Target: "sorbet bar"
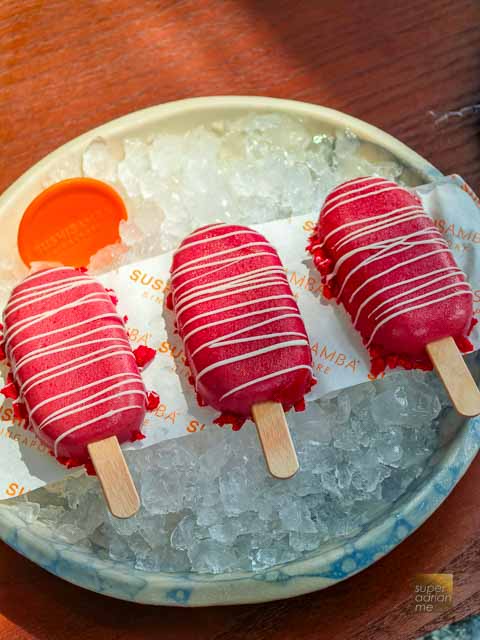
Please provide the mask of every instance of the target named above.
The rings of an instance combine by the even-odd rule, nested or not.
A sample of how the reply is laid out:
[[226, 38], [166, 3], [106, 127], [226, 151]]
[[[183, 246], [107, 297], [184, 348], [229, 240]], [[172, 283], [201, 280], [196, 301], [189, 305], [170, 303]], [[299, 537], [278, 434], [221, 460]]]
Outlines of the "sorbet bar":
[[302, 403], [304, 396], [313, 385], [311, 352], [306, 331], [280, 259], [275, 249], [260, 233], [240, 225], [214, 224], [202, 228], [189, 235], [175, 252], [171, 272], [172, 300], [178, 331], [183, 341], [187, 360], [199, 399], [226, 415], [236, 415], [243, 419], [251, 415], [251, 408], [255, 403], [271, 401], [280, 402], [285, 410]]
[[146, 392], [122, 321], [109, 294], [100, 283], [86, 274], [73, 268], [60, 267], [43, 270], [30, 275], [14, 289], [4, 312], [4, 347], [19, 395], [19, 399], [25, 406], [30, 424], [38, 437], [48, 445], [58, 460], [68, 464], [80, 464], [88, 459], [87, 445], [116, 435], [120, 443], [138, 437], [146, 409]]
[[431, 367], [425, 348], [427, 344], [451, 336], [462, 351], [470, 350], [471, 345], [467, 338], [472, 327], [473, 309], [472, 289], [458, 266], [447, 244], [424, 209], [418, 197], [395, 183], [381, 178], [364, 177], [352, 180], [335, 188], [326, 199], [308, 249], [314, 255], [314, 263], [321, 273], [327, 297], [334, 297], [343, 304], [371, 354], [377, 371], [387, 364], [426, 367]]

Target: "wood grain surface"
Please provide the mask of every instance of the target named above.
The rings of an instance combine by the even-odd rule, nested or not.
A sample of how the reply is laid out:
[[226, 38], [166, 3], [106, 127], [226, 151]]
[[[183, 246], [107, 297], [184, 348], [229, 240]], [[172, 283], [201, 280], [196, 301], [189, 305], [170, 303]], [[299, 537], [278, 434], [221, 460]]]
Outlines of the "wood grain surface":
[[116, 435], [87, 445], [88, 452], [104, 494], [106, 502], [111, 513], [118, 518], [129, 518], [135, 515], [140, 509], [140, 499], [135, 485], [131, 475]]
[[299, 471], [299, 465], [294, 445], [290, 433], [283, 407], [280, 402], [263, 402], [254, 404], [251, 409], [252, 417], [256, 425], [259, 438], [268, 469], [272, 476], [279, 479], [289, 479]]
[[[255, 94], [298, 99], [336, 108], [371, 122], [401, 139], [445, 172], [459, 172], [476, 190], [480, 190], [480, 2], [474, 0], [265, 0], [1, 0], [0, 9], [0, 192], [44, 155], [71, 138], [110, 119], [147, 106], [186, 97], [219, 94]], [[216, 640], [301, 638], [306, 640], [339, 639], [405, 640], [480, 609], [480, 462], [478, 458], [446, 503], [423, 527], [386, 558], [357, 576], [325, 591], [288, 601], [262, 605], [194, 610], [158, 609], [119, 602], [69, 586], [25, 560], [4, 545], [0, 545], [0, 640], [114, 640], [133, 640], [147, 638]], [[441, 617], [412, 613], [411, 579], [417, 572], [452, 572], [454, 576], [454, 606]]]

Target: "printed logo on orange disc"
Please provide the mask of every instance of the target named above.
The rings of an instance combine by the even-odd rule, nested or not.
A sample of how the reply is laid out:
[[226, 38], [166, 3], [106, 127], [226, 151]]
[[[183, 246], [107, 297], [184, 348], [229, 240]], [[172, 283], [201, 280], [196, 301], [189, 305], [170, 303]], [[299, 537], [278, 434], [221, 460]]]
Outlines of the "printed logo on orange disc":
[[36, 197], [27, 208], [20, 223], [17, 242], [20, 255], [24, 263], [28, 266], [37, 261], [57, 262], [74, 267], [86, 266], [91, 258], [99, 249], [119, 241], [119, 222], [128, 218], [123, 200], [113, 188], [103, 182], [88, 178], [75, 178], [62, 181], [51, 186]]

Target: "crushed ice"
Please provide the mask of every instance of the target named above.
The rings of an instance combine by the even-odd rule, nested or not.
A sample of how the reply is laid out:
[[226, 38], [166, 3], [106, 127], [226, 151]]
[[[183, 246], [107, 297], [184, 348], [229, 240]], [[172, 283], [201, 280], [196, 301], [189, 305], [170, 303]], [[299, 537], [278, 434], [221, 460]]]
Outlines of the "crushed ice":
[[[174, 572], [185, 571], [216, 573], [238, 570], [259, 570], [300, 557], [333, 540], [353, 534], [403, 494], [424, 469], [429, 458], [442, 441], [438, 418], [448, 399], [433, 373], [401, 372], [381, 381], [366, 383], [308, 405], [306, 411], [288, 416], [302, 469], [289, 481], [276, 481], [268, 476], [253, 424], [248, 422], [239, 433], [217, 427], [126, 455], [142, 499], [142, 510], [131, 520], [117, 520], [108, 514], [96, 478], [74, 478], [8, 503], [28, 525], [34, 522], [45, 536], [93, 550], [98, 555], [145, 570]], [[349, 130], [332, 135], [308, 130], [301, 122], [280, 114], [254, 114], [241, 119], [197, 128], [184, 135], [158, 134], [147, 142], [136, 139], [124, 140], [122, 157], [101, 139], [94, 139], [83, 154], [82, 166], [84, 175], [111, 182], [126, 201], [130, 219], [121, 225], [122, 244], [108, 246], [91, 259], [90, 269], [98, 272], [174, 248], [185, 235], [197, 227], [218, 220], [247, 224], [307, 213], [315, 217], [327, 192], [339, 182], [361, 175], [377, 175], [400, 180], [401, 166], [383, 158], [375, 163], [359, 154], [360, 142]], [[77, 168], [63, 167], [60, 173], [63, 178]]]
[[142, 508], [135, 518], [119, 521], [108, 514], [96, 477], [71, 478], [56, 487], [38, 490], [17, 502], [8, 502], [29, 525], [35, 521], [45, 524], [45, 536], [91, 549], [98, 555], [149, 571], [218, 573], [236, 570], [259, 570], [295, 559], [328, 543], [353, 534], [390, 506], [422, 472], [429, 458], [440, 444], [439, 414], [449, 404], [443, 388], [434, 373], [400, 372], [380, 381], [367, 383], [340, 392], [337, 396], [308, 404], [305, 412], [287, 414], [301, 467], [296, 477], [286, 481], [273, 480], [267, 473], [254, 426], [249, 421], [239, 433], [217, 427], [141, 450], [126, 452], [126, 457], [142, 499]]
[[157, 134], [149, 142], [132, 138], [124, 141], [123, 157], [117, 160], [117, 151], [99, 138], [94, 139], [84, 152], [82, 164], [84, 175], [110, 182], [120, 193], [126, 202], [130, 219], [121, 226], [122, 247], [112, 245], [93, 258], [90, 269], [97, 272], [159, 253], [174, 249], [189, 232], [213, 221], [232, 221], [242, 224], [258, 223], [285, 217], [310, 213], [315, 217], [327, 193], [342, 181], [362, 175], [380, 175], [394, 179], [401, 178], [402, 168], [396, 163], [383, 158], [375, 163], [358, 154], [361, 142], [351, 131], [340, 131], [331, 135], [310, 132], [300, 121], [281, 114], [253, 114], [238, 120], [217, 122], [208, 127], [200, 126], [183, 135]]

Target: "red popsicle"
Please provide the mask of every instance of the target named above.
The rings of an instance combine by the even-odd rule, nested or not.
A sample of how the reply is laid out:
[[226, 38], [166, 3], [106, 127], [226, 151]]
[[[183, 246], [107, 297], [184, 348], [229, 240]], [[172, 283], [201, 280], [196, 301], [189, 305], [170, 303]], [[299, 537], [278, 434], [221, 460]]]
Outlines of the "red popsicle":
[[[467, 337], [474, 325], [472, 290], [463, 273], [457, 265], [447, 244], [422, 206], [420, 199], [395, 183], [381, 178], [364, 177], [349, 181], [335, 188], [327, 197], [308, 248], [322, 277], [325, 295], [343, 304], [370, 353], [372, 360], [372, 372], [378, 374], [388, 366], [431, 368], [432, 353], [441, 342], [451, 355], [452, 338], [463, 352], [473, 348]], [[480, 407], [476, 398], [473, 407], [462, 406], [462, 411], [479, 413]]]
[[71, 465], [84, 463], [91, 457], [95, 466], [95, 444], [113, 437], [120, 443], [135, 439], [142, 425], [146, 409], [146, 392], [122, 321], [117, 312], [110, 296], [100, 283], [86, 274], [69, 267], [60, 267], [43, 270], [30, 275], [14, 289], [4, 312], [4, 347], [19, 394], [19, 400], [25, 405], [30, 425], [41, 440], [46, 443], [60, 462]]
[[304, 396], [313, 385], [311, 351], [304, 325], [277, 252], [262, 235], [251, 229], [236, 225], [216, 224], [201, 228], [188, 236], [174, 254], [171, 273], [172, 301], [179, 333], [183, 341], [187, 360], [199, 399], [222, 413], [221, 420], [240, 424], [253, 414], [265, 450], [265, 445], [257, 409], [264, 403], [276, 403], [275, 411], [302, 405]]

